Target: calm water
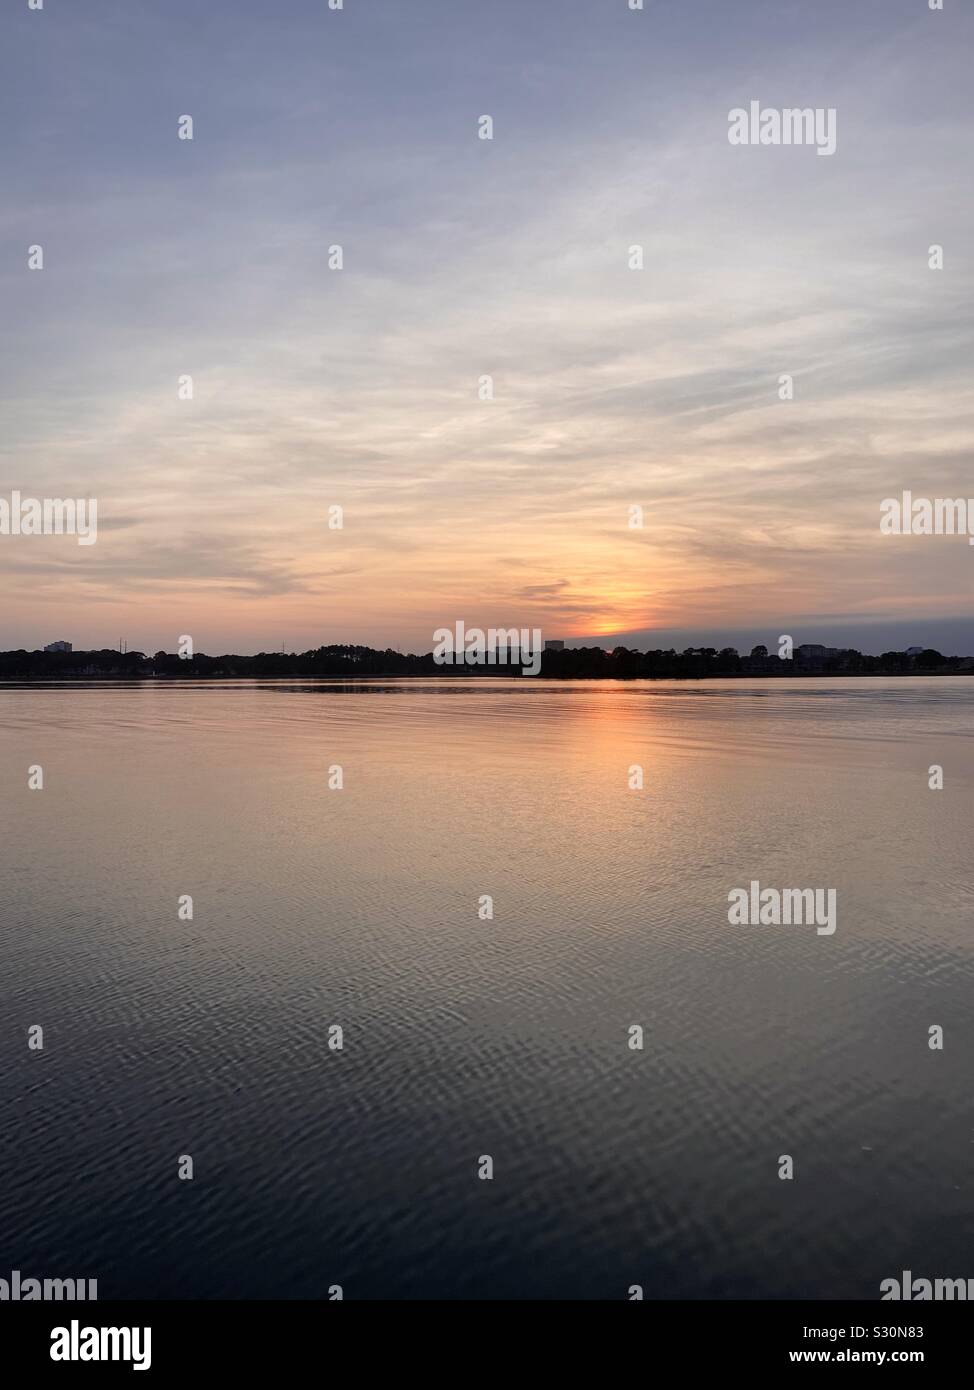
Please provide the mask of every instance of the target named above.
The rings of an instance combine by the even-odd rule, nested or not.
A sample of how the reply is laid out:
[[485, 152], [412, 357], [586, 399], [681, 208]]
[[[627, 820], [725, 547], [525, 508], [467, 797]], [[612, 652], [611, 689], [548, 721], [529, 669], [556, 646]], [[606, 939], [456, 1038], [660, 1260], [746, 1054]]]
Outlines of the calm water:
[[[634, 1282], [650, 1297], [877, 1297], [884, 1276], [974, 1277], [974, 868], [974, 680], [572, 684], [475, 680], [0, 688], [3, 923], [0, 952], [0, 1275], [98, 1277], [101, 1297], [321, 1297], [337, 1282], [349, 1297], [623, 1297]], [[771, 887], [835, 887], [839, 929], [829, 938], [808, 927], [730, 927], [726, 894], [754, 878]], [[27, 1051], [27, 1028], [44, 1026], [44, 1052]], [[778, 1155], [794, 1156], [795, 1181], [778, 1180]], [[28, 765], [43, 765], [44, 791], [27, 790]], [[177, 920], [178, 895], [193, 895], [194, 921]], [[179, 1155], [193, 1155], [195, 1180], [177, 1180]], [[931, 763], [944, 766], [945, 790], [927, 790]], [[630, 1024], [645, 1027], [644, 1051], [628, 1049]], [[494, 896], [494, 921], [478, 919], [479, 895]], [[644, 766], [645, 790], [627, 788], [629, 766]], [[477, 1180], [481, 1154], [494, 1157], [494, 1181]], [[344, 1028], [344, 1051], [328, 1051], [330, 1024]], [[927, 1047], [929, 1025], [945, 1028], [944, 1051]], [[344, 790], [328, 790], [331, 765], [344, 768]]]

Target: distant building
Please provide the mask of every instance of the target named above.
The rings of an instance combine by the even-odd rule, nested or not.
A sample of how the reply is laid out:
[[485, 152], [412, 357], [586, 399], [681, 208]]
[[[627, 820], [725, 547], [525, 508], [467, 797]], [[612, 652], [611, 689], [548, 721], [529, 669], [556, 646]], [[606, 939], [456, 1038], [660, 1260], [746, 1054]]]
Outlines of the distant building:
[[906, 649], [906, 655], [911, 656], [918, 656], [926, 649], [919, 646], [911, 646]]
[[544, 650], [547, 651], [557, 652], [564, 651], [565, 647], [565, 644], [563, 640], [546, 640], [544, 644]]
[[46, 646], [43, 649], [45, 653], [71, 653], [73, 649], [72, 644], [66, 641], [56, 641]]
[[851, 649], [831, 647], [820, 644], [802, 644], [794, 649], [794, 657], [796, 666], [811, 672], [821, 673], [827, 671], [835, 674], [839, 672], [856, 671], [861, 663], [860, 655]]
[[795, 655], [812, 660], [823, 660], [836, 653], [838, 649], [832, 648], [819, 644], [801, 644], [795, 650]]

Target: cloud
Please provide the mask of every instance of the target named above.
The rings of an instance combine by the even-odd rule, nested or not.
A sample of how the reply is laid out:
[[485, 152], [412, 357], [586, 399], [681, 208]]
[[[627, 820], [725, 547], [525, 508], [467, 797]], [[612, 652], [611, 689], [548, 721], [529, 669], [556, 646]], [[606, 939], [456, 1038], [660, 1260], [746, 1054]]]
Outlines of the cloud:
[[[972, 138], [962, 41], [972, 19], [953, 15], [950, 42], [894, 5], [866, 14], [829, 1], [768, 28], [765, 6], [703, 5], [611, 19], [585, 4], [495, 7], [500, 26], [431, 0], [413, 14], [386, 3], [344, 15], [340, 39], [316, 6], [289, 6], [270, 21], [265, 7], [217, 0], [205, 12], [176, 0], [165, 16], [96, 5], [36, 37], [30, 86], [15, 70], [10, 94], [40, 113], [23, 148], [13, 149], [0, 288], [24, 330], [0, 348], [5, 434], [2, 476], [32, 495], [97, 495], [102, 539], [84, 555], [0, 551], [11, 627], [28, 628], [60, 584], [65, 620], [84, 633], [88, 601], [112, 602], [136, 624], [193, 607], [217, 633], [264, 639], [268, 610], [308, 645], [333, 633], [407, 644], [459, 612], [476, 624], [544, 621], [546, 626], [730, 623], [764, 611], [770, 593], [803, 613], [964, 611], [972, 556], [961, 547], [881, 548], [875, 519], [879, 500], [903, 486], [932, 493], [963, 484], [972, 442], [970, 201], [956, 182]], [[737, 149], [726, 142], [726, 111], [755, 94], [770, 103], [836, 105], [840, 145], [828, 161], [802, 149]], [[44, 241], [48, 268], [28, 275], [19, 248]], [[197, 139], [177, 142], [175, 118], [194, 111]], [[475, 139], [480, 111], [494, 111], [496, 140]], [[927, 246], [946, 246], [946, 271], [927, 270]], [[345, 270], [328, 271], [328, 246], [344, 245]], [[328, 506], [345, 507], [343, 531], [327, 529]], [[794, 377], [795, 400], [778, 400], [780, 374]], [[177, 399], [177, 378], [193, 375], [194, 400]], [[645, 531], [628, 529], [630, 505], [644, 507]], [[632, 244], [643, 246], [644, 271], [627, 268]], [[483, 376], [493, 378], [494, 400], [478, 398]]]

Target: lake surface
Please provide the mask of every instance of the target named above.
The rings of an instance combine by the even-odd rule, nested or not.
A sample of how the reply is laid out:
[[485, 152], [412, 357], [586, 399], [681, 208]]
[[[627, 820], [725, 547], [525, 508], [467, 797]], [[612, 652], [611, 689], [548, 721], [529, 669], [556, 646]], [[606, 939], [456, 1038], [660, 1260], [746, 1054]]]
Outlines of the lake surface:
[[[629, 683], [463, 680], [0, 687], [0, 944], [0, 1276], [95, 1277], [106, 1297], [323, 1297], [337, 1283], [347, 1297], [622, 1298], [638, 1283], [648, 1297], [878, 1298], [883, 1277], [974, 1277], [974, 679]], [[750, 884], [837, 890], [837, 931], [828, 937], [809, 925], [730, 926], [727, 893]], [[28, 766], [43, 766], [44, 790], [28, 790]], [[944, 790], [928, 789], [929, 765], [943, 766]], [[43, 1026], [43, 1052], [27, 1049], [30, 1026]], [[193, 1181], [178, 1179], [179, 1156], [193, 1156]], [[943, 1051], [927, 1046], [930, 1026], [943, 1026]], [[478, 1179], [480, 1155], [494, 1159], [493, 1180]], [[193, 896], [193, 921], [178, 919], [182, 894]], [[629, 1048], [631, 1024], [644, 1028], [643, 1051]], [[778, 1179], [783, 1154], [794, 1159], [794, 1180]], [[493, 921], [477, 915], [483, 894], [493, 896]], [[343, 1028], [343, 1050], [329, 1050], [330, 1026]], [[643, 790], [628, 787], [634, 764], [644, 768]]]

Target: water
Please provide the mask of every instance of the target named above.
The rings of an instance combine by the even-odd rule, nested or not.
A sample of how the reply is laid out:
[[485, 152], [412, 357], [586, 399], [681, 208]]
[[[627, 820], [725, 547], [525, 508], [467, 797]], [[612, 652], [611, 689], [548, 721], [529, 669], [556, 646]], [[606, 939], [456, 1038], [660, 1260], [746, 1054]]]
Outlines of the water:
[[[0, 956], [0, 1276], [96, 1277], [104, 1297], [323, 1297], [337, 1283], [348, 1297], [624, 1297], [635, 1282], [651, 1297], [877, 1298], [885, 1276], [974, 1277], [974, 1089], [972, 1082], [974, 680], [885, 680], [605, 684], [467, 680], [0, 688], [3, 920]], [[730, 927], [727, 892], [754, 879], [773, 887], [835, 887], [839, 927], [831, 938], [808, 926]], [[28, 765], [43, 765], [44, 791], [27, 790]], [[944, 766], [945, 790], [927, 789], [932, 763]], [[26, 1048], [32, 1024], [44, 1026], [43, 1052]], [[477, 1180], [478, 1156], [490, 1154], [494, 1181]], [[642, 1053], [627, 1047], [632, 1023], [646, 1030]], [[179, 895], [194, 898], [193, 921], [177, 919]], [[644, 791], [627, 787], [630, 765], [645, 768]], [[481, 894], [494, 896], [494, 921], [477, 917]], [[795, 1180], [778, 1179], [781, 1154], [794, 1157]], [[944, 1027], [944, 1051], [927, 1047], [930, 1025]], [[176, 1177], [183, 1154], [194, 1158], [194, 1180]], [[344, 1029], [344, 1050], [328, 1050], [332, 1024]], [[327, 786], [334, 764], [343, 767], [344, 790]]]

